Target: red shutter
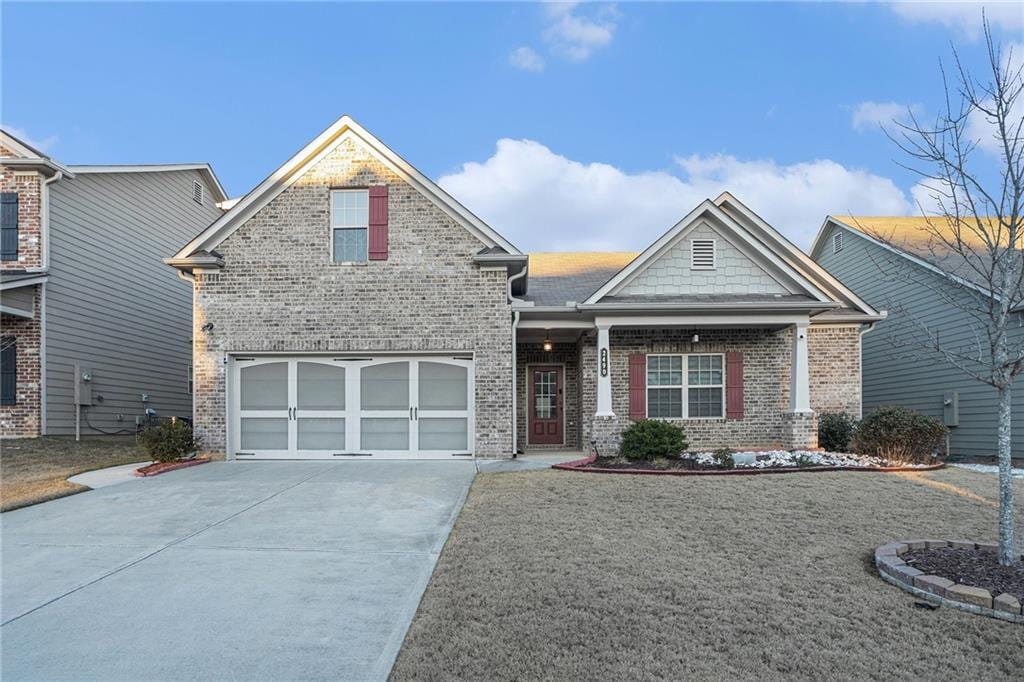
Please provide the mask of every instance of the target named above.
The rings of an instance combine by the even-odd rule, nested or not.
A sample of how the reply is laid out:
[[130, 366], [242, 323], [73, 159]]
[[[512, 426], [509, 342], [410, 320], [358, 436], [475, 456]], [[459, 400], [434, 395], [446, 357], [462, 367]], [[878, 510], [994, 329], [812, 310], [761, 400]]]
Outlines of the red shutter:
[[633, 420], [646, 419], [646, 354], [630, 354], [629, 359], [629, 417]]
[[388, 256], [388, 185], [369, 187], [369, 203], [368, 256], [369, 260], [387, 260]]
[[731, 419], [744, 419], [744, 397], [743, 356], [742, 352], [726, 352], [726, 388], [727, 392], [726, 409], [726, 418]]

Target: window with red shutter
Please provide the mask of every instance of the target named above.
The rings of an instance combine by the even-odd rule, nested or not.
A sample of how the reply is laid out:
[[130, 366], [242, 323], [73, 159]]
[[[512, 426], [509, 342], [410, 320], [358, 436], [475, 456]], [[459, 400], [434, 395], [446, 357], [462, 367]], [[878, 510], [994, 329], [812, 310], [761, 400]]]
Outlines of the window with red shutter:
[[744, 386], [743, 363], [743, 352], [731, 351], [726, 353], [726, 384], [727, 396], [726, 415], [727, 419], [740, 420], [744, 418]]
[[369, 191], [369, 233], [368, 256], [369, 260], [388, 260], [388, 185], [381, 186], [370, 186]]
[[630, 354], [629, 359], [629, 419], [638, 420], [646, 418], [646, 354]]

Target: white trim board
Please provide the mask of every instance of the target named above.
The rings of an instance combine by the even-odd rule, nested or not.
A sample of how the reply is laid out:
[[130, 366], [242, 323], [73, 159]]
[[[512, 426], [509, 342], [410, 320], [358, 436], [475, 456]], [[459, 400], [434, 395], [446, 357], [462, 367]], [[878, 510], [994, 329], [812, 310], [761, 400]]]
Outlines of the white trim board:
[[443, 190], [347, 115], [341, 117], [241, 199], [229, 210], [177, 253], [173, 259], [184, 259], [199, 250], [209, 251], [214, 249], [247, 220], [282, 192], [296, 182], [312, 167], [349, 138], [355, 138], [365, 144], [372, 154], [474, 235], [487, 247], [499, 246], [511, 254], [521, 254], [519, 250]]

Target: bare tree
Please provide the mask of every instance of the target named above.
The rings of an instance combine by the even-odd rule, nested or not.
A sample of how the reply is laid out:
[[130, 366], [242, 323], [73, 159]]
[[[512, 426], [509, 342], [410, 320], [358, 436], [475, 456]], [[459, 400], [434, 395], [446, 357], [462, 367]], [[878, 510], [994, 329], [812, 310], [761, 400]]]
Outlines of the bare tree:
[[[998, 395], [997, 449], [999, 468], [999, 562], [1005, 566], [1014, 562], [1014, 492], [1011, 471], [1011, 397], [1014, 380], [1024, 369], [1024, 345], [1012, 329], [1020, 326], [1024, 308], [1024, 216], [1024, 115], [1024, 80], [1011, 49], [1003, 53], [985, 23], [988, 63], [985, 79], [976, 79], [968, 72], [954, 48], [955, 71], [952, 84], [942, 69], [946, 107], [928, 125], [911, 109], [906, 123], [894, 122], [896, 127], [888, 135], [910, 159], [904, 166], [921, 176], [935, 206], [918, 206], [924, 218], [916, 242], [927, 250], [926, 259], [951, 275], [938, 286], [933, 278], [917, 278], [917, 284], [935, 292], [939, 303], [961, 310], [970, 322], [971, 340], [943, 338], [939, 329], [907, 316], [914, 329], [911, 341], [973, 378], [994, 388]], [[906, 248], [897, 235], [875, 229], [871, 236], [896, 248]]]

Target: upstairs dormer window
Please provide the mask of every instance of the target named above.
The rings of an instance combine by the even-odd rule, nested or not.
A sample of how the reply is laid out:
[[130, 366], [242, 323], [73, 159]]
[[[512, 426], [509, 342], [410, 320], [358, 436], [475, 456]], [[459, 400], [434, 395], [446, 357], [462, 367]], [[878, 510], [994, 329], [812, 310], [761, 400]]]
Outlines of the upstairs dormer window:
[[843, 248], [843, 231], [837, 231], [833, 236], [833, 253], [838, 254]]
[[691, 245], [691, 270], [714, 270], [716, 267], [716, 250], [715, 239], [692, 239], [690, 243]]
[[332, 190], [331, 195], [331, 243], [333, 261], [343, 263], [363, 263], [368, 261], [369, 190], [360, 189], [358, 190]]

